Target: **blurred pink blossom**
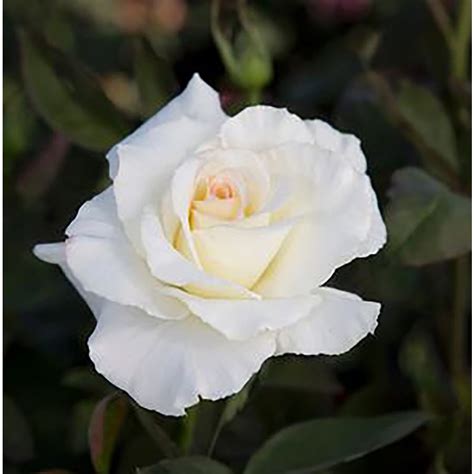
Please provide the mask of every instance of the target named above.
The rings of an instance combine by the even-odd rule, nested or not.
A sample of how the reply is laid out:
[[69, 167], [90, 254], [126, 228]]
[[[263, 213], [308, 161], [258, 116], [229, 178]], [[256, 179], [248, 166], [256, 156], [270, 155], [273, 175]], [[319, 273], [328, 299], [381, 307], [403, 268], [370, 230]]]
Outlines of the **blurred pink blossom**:
[[371, 0], [307, 0], [308, 9], [313, 17], [319, 22], [325, 24], [329, 24], [341, 22], [354, 22], [359, 20], [369, 12], [371, 5]]

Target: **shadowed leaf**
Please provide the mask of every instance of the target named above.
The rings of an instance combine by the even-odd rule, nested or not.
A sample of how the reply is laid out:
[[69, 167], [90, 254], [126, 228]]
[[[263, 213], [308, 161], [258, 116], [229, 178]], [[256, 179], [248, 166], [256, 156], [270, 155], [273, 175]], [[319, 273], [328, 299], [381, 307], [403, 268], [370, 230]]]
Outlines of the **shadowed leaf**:
[[42, 117], [53, 129], [61, 132], [72, 141], [86, 148], [97, 151], [105, 151], [124, 136], [128, 130], [128, 126], [118, 111], [106, 97], [89, 71], [82, 66], [74, 62], [61, 52], [51, 47], [37, 35], [25, 30], [20, 30], [19, 34], [21, 46], [23, 79], [30, 97], [37, 110]]
[[398, 95], [398, 105], [401, 116], [411, 127], [428, 148], [439, 155], [452, 169], [456, 170], [459, 164], [457, 158], [456, 141], [454, 131], [449, 117], [443, 105], [430, 91], [423, 87], [418, 86], [408, 81], [404, 81], [401, 86], [401, 89]]
[[421, 169], [413, 168], [405, 168], [396, 172], [393, 177], [393, 185], [389, 192], [391, 199], [385, 214], [389, 235], [388, 244], [386, 250], [387, 254], [409, 265], [423, 265], [463, 255], [471, 250], [471, 202], [469, 198], [453, 193], [446, 187]]
[[141, 112], [144, 118], [147, 118], [158, 111], [159, 108], [168, 100], [175, 89], [175, 79], [169, 64], [163, 59], [157, 56], [149, 44], [144, 40], [137, 40], [134, 44], [134, 68], [135, 76], [139, 91], [141, 108]]
[[284, 429], [272, 437], [263, 446], [250, 460], [244, 474], [295, 474], [312, 473], [335, 465], [362, 457], [366, 454], [390, 444], [408, 435], [424, 424], [427, 420], [426, 416], [419, 412], [405, 412], [370, 418], [324, 418], [298, 424]]
[[12, 399], [8, 396], [4, 396], [3, 403], [3, 407], [4, 443], [4, 450], [5, 458], [14, 462], [24, 462], [30, 460], [33, 456], [34, 451], [32, 434], [29, 426], [23, 414]]
[[100, 401], [96, 406], [92, 415], [89, 427], [89, 445], [93, 464], [97, 473], [102, 474], [110, 472], [110, 465], [112, 457], [120, 432], [128, 411], [128, 404], [126, 399], [118, 394], [113, 394]]
[[194, 456], [192, 457], [186, 457], [174, 460], [165, 460], [156, 465], [143, 468], [137, 469], [137, 474], [231, 474], [230, 469], [218, 462], [208, 458], [199, 456]]

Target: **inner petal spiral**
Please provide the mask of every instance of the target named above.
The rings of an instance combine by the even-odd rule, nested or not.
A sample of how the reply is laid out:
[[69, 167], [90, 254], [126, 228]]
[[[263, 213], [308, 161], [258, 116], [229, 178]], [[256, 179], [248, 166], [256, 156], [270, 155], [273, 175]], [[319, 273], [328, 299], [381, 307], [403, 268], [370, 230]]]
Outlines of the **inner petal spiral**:
[[219, 174], [203, 177], [198, 181], [191, 206], [190, 220], [192, 228], [199, 227], [202, 220], [202, 215], [220, 220], [234, 220], [242, 217], [242, 192], [236, 182], [236, 178], [227, 173], [219, 173]]

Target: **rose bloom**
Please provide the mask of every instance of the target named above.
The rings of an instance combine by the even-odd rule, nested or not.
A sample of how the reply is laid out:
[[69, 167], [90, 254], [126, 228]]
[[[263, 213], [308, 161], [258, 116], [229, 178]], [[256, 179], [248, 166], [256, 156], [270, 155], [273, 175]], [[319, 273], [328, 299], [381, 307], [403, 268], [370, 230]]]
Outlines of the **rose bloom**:
[[91, 359], [99, 372], [143, 406], [167, 415], [179, 416], [201, 399], [216, 400], [238, 392], [267, 358], [283, 354], [339, 354], [349, 350], [376, 327], [380, 304], [364, 301], [356, 295], [323, 286], [337, 268], [354, 259], [376, 253], [386, 241], [386, 232], [366, 169], [366, 161], [357, 138], [339, 132], [321, 120], [304, 121], [286, 110], [267, 106], [249, 107], [231, 118], [222, 112], [217, 93], [195, 75], [182, 93], [108, 153], [112, 185], [83, 205], [66, 231], [66, 242], [36, 245], [35, 255], [46, 262], [58, 264], [92, 309], [98, 323], [88, 342]]

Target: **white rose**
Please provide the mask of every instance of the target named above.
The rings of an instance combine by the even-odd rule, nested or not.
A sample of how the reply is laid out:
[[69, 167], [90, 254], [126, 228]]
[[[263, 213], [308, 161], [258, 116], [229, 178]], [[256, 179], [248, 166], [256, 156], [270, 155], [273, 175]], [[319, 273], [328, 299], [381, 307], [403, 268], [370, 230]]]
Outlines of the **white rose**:
[[35, 254], [44, 261], [58, 264], [90, 306], [98, 322], [89, 342], [90, 356], [97, 370], [143, 406], [168, 415], [181, 415], [201, 398], [215, 400], [238, 392], [267, 358], [285, 353], [306, 354], [339, 354], [349, 350], [376, 327], [380, 304], [361, 300], [358, 296], [322, 286], [337, 268], [358, 257], [365, 257], [378, 251], [387, 238], [358, 138], [339, 132], [320, 120], [304, 121], [284, 109], [262, 106], [250, 107], [230, 118], [221, 111], [217, 93], [195, 75], [184, 92], [108, 153], [112, 186], [83, 205], [66, 231], [66, 242], [35, 246]]

